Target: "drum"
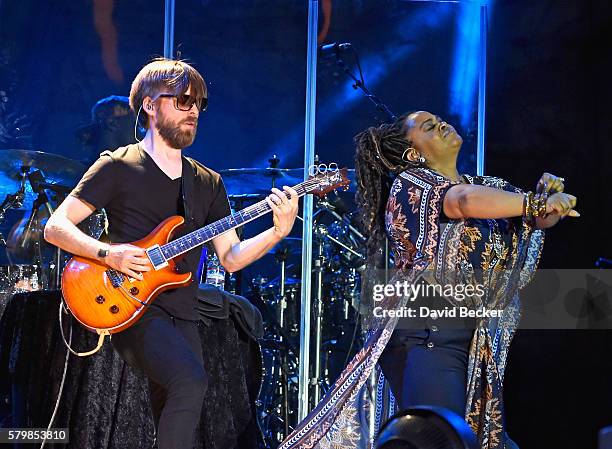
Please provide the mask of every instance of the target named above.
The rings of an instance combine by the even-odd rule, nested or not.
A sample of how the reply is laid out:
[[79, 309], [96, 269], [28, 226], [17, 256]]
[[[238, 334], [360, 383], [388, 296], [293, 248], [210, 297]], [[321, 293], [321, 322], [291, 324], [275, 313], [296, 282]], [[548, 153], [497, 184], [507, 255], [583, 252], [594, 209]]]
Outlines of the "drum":
[[287, 277], [285, 280], [285, 294], [284, 301], [279, 294], [280, 289], [278, 277], [269, 282], [264, 277], [264, 282], [260, 284], [258, 290], [260, 295], [270, 314], [273, 314], [275, 322], [274, 325], [278, 326], [283, 329], [287, 336], [299, 338], [300, 313], [300, 295], [301, 283], [299, 278], [293, 277]]
[[40, 274], [39, 267], [35, 265], [15, 264], [17, 265], [10, 265], [0, 266], [0, 292], [10, 294], [14, 293], [41, 290], [40, 279]]
[[15, 293], [19, 293], [40, 290], [42, 287], [40, 281], [40, 272], [38, 266], [32, 265], [15, 264], [13, 265], [4, 265], [0, 266], [0, 316], [1, 316], [9, 300]]

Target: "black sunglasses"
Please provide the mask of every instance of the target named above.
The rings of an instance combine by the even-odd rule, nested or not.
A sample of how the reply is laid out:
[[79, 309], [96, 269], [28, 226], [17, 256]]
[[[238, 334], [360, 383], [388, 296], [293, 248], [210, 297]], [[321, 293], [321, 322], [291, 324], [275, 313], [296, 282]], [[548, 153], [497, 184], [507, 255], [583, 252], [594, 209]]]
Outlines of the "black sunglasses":
[[193, 107], [194, 103], [198, 109], [202, 112], [206, 111], [208, 104], [208, 98], [206, 97], [198, 98], [194, 96], [186, 94], [181, 94], [177, 95], [165, 93], [157, 95], [159, 97], [169, 97], [174, 98], [174, 105], [176, 109], [183, 111], [189, 111]]

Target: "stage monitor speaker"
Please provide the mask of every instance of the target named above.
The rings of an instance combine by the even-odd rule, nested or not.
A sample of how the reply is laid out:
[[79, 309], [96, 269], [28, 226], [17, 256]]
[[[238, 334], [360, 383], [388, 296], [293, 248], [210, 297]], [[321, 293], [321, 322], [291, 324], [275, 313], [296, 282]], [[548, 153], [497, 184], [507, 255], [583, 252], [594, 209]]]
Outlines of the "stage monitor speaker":
[[381, 449], [478, 449], [476, 437], [464, 419], [452, 411], [440, 407], [416, 406], [399, 412], [389, 419], [382, 427], [377, 439], [376, 448]]

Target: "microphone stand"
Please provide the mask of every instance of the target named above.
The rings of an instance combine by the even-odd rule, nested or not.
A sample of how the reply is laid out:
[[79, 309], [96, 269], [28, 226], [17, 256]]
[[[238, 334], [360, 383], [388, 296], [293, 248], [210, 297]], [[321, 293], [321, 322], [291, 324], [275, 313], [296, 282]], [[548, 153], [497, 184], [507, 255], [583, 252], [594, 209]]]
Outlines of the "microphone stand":
[[392, 121], [396, 121], [397, 117], [380, 98], [376, 96], [366, 87], [361, 68], [358, 55], [352, 46], [351, 47], [355, 56], [357, 66], [359, 71], [360, 77], [358, 78], [352, 73], [340, 55], [340, 51], [336, 51], [335, 55], [336, 57], [336, 62], [340, 68], [344, 71], [346, 75], [354, 81], [353, 88], [356, 89], [360, 89], [363, 93], [376, 107], [380, 111], [387, 115], [388, 119]]

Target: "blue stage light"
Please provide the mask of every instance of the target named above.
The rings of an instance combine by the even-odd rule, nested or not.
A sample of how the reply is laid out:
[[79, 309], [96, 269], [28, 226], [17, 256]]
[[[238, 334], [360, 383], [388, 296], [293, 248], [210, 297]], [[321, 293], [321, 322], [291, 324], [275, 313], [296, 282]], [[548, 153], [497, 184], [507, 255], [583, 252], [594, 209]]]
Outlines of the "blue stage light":
[[449, 82], [450, 99], [449, 110], [451, 114], [459, 117], [461, 127], [468, 130], [476, 120], [474, 113], [477, 101], [478, 78], [480, 58], [480, 11], [482, 5], [486, 5], [489, 13], [494, 0], [488, 0], [481, 2], [462, 2], [458, 5], [460, 9], [457, 23], [455, 44], [451, 74]]
[[[407, 14], [404, 19], [396, 22], [396, 29], [389, 33], [400, 40], [390, 40], [371, 54], [363, 54], [358, 44], [354, 45], [359, 53], [366, 84], [371, 91], [376, 92], [376, 86], [387, 79], [391, 68], [399, 62], [409, 57], [418, 50], [418, 42], [415, 42], [415, 30], [435, 29], [444, 26], [453, 16], [456, 11], [456, 6], [450, 2], [446, 4], [435, 2], [431, 2], [436, 4], [435, 14], [425, 4], [412, 14]], [[353, 104], [359, 100], [367, 101], [363, 96], [362, 92], [353, 88], [353, 81], [347, 77], [342, 86], [337, 93], [326, 98], [318, 100], [316, 118], [316, 125], [317, 133], [323, 132], [335, 122], [345, 116]], [[300, 122], [289, 128], [283, 136], [259, 157], [252, 161], [252, 166], [266, 166], [266, 161], [270, 154], [278, 154], [281, 160], [286, 160], [286, 154], [302, 150], [304, 135], [304, 123]], [[352, 67], [353, 55], [345, 54], [346, 63]], [[356, 66], [353, 71], [358, 72]]]

